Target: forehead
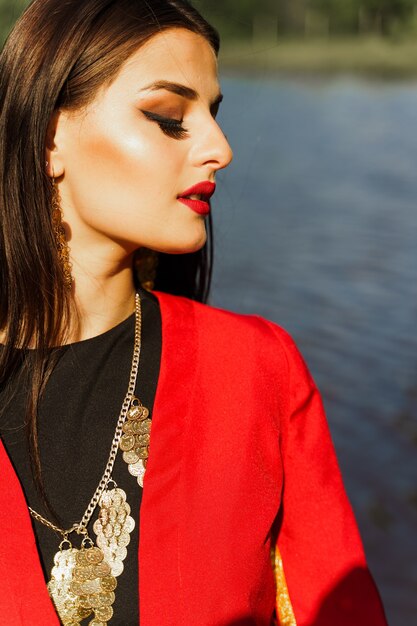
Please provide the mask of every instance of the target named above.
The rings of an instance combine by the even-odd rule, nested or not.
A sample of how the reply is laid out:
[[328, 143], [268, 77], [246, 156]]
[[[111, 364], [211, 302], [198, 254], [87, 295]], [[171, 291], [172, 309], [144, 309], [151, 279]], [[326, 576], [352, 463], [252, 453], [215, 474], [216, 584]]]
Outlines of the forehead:
[[200, 96], [210, 99], [219, 92], [217, 69], [217, 59], [214, 51], [208, 41], [200, 35], [181, 28], [175, 28], [158, 33], [132, 55], [121, 69], [117, 80], [121, 82], [128, 82], [136, 85], [138, 91], [156, 80], [164, 80], [184, 84], [198, 92]]

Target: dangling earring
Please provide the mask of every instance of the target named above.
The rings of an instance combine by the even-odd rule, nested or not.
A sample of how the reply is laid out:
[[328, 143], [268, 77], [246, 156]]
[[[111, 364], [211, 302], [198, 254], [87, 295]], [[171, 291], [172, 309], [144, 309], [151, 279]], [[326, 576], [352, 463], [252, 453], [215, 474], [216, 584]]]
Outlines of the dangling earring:
[[139, 248], [136, 253], [134, 261], [138, 279], [143, 288], [148, 291], [152, 291], [154, 288], [158, 263], [158, 253], [153, 250], [146, 248]]
[[63, 214], [60, 201], [59, 191], [53, 176], [52, 181], [52, 221], [58, 255], [63, 274], [65, 287], [70, 290], [74, 281], [71, 273], [72, 267], [70, 260], [70, 250], [66, 238], [65, 230], [62, 222]]

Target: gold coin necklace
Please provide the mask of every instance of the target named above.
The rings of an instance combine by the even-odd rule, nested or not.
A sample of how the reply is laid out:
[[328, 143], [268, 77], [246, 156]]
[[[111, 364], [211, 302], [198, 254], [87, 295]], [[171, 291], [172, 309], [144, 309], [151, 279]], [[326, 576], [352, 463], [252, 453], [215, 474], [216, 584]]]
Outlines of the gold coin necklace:
[[[63, 626], [80, 626], [82, 620], [93, 617], [88, 626], [106, 626], [112, 617], [118, 576], [123, 572], [130, 536], [135, 527], [135, 521], [130, 515], [131, 510], [124, 490], [120, 489], [111, 477], [119, 446], [123, 453], [123, 459], [128, 465], [128, 472], [136, 478], [142, 488], [149, 451], [151, 423], [148, 410], [135, 395], [141, 348], [141, 331], [142, 319], [140, 295], [135, 295], [135, 340], [128, 389], [122, 405], [105, 470], [94, 494], [81, 520], [67, 530], [60, 528], [29, 507], [30, 512], [34, 519], [61, 535], [62, 540], [54, 557], [54, 564], [47, 588]], [[95, 543], [89, 536], [87, 527], [98, 505], [99, 509], [98, 517], [93, 526], [96, 537]], [[74, 533], [82, 537], [81, 548], [74, 547], [69, 538]]]

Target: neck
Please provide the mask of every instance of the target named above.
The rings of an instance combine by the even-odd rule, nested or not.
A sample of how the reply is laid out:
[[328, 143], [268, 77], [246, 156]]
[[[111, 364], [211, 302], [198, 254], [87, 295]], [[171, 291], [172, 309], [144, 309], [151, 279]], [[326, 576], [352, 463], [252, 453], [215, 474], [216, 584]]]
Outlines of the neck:
[[110, 261], [104, 264], [101, 260], [96, 263], [90, 258], [88, 264], [80, 262], [73, 262], [74, 295], [77, 312], [76, 321], [69, 330], [68, 342], [85, 340], [103, 333], [112, 328], [132, 314], [134, 310], [135, 292], [132, 269], [132, 257], [131, 255], [116, 263]]

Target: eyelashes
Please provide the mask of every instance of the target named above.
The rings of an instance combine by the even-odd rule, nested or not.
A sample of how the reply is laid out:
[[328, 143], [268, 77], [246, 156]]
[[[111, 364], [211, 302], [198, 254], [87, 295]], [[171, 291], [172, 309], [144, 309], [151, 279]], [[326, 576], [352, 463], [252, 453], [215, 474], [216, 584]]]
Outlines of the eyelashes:
[[142, 110], [142, 113], [150, 120], [157, 123], [162, 132], [166, 135], [172, 138], [179, 140], [184, 139], [188, 136], [188, 132], [183, 125], [182, 120], [178, 120], [170, 118], [166, 118], [155, 113], [148, 111]]

